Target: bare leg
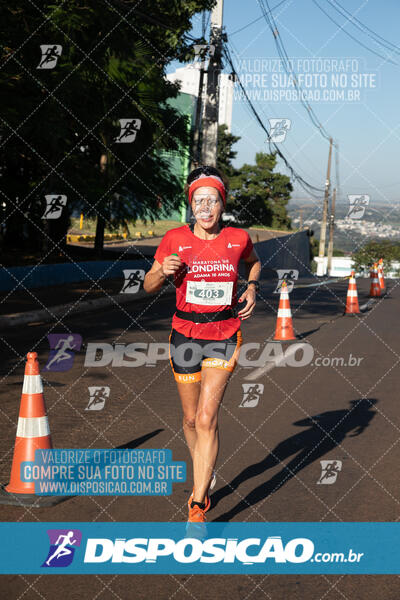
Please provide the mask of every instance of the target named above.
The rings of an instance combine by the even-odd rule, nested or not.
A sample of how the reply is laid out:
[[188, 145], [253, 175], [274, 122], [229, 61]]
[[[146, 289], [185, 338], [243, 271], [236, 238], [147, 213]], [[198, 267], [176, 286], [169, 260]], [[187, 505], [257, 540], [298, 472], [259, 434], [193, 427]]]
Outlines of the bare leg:
[[196, 413], [200, 395], [201, 381], [193, 383], [181, 383], [177, 382], [178, 391], [183, 409], [183, 429], [186, 441], [193, 461], [193, 455], [197, 437], [195, 426]]
[[202, 369], [202, 377], [200, 395], [196, 416], [195, 426], [197, 436], [193, 458], [194, 482], [194, 491], [193, 500], [204, 503], [212, 475], [212, 472], [217, 458], [219, 445], [218, 422], [217, 420], [219, 407], [223, 397], [227, 382], [231, 374], [229, 371], [210, 367]]

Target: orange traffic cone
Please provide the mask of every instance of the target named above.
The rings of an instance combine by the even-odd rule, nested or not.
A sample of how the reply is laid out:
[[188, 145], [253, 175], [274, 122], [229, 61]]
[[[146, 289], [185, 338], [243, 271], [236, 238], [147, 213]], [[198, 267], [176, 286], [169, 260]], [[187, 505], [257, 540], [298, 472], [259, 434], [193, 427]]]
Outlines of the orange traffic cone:
[[379, 283], [378, 275], [377, 270], [377, 263], [374, 263], [373, 267], [371, 269], [370, 274], [371, 280], [370, 293], [370, 297], [380, 297], [381, 293], [381, 289]]
[[357, 289], [356, 284], [355, 273], [356, 272], [352, 271], [350, 276], [346, 302], [345, 314], [360, 314], [360, 310], [359, 306]]
[[276, 329], [274, 339], [279, 341], [294, 340], [296, 339], [293, 329], [291, 312], [289, 300], [289, 294], [287, 290], [287, 285], [284, 280], [282, 283], [278, 311]]
[[34, 482], [22, 482], [20, 475], [20, 466], [23, 461], [35, 461], [35, 449], [47, 449], [52, 448], [51, 439], [44, 401], [42, 384], [36, 352], [31, 352], [27, 355], [19, 415], [10, 481], [4, 490], [13, 494], [35, 494], [35, 487]]
[[385, 290], [385, 283], [383, 271], [383, 259], [381, 258], [378, 263], [378, 278], [380, 287], [382, 291]]

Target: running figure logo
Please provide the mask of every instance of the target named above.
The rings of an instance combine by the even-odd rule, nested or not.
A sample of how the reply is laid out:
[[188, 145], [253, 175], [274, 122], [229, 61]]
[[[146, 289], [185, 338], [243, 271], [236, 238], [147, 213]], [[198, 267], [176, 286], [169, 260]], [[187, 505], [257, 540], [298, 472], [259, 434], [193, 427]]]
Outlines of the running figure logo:
[[341, 471], [342, 467], [342, 461], [338, 460], [320, 460], [322, 472], [317, 484], [332, 484], [336, 482], [337, 476], [340, 471]]
[[346, 218], [355, 219], [361, 219], [364, 215], [367, 206], [369, 206], [370, 196], [365, 194], [363, 195], [348, 195], [349, 203], [349, 209]]
[[136, 137], [137, 133], [141, 127], [141, 119], [134, 119], [120, 119], [119, 121], [121, 129], [119, 136], [113, 141], [116, 143], [130, 143], [134, 141]]
[[144, 280], [145, 272], [143, 269], [124, 269], [123, 271], [125, 280], [122, 288], [120, 293], [136, 293], [139, 291], [141, 282]]
[[269, 121], [270, 127], [270, 131], [268, 141], [277, 142], [282, 142], [285, 140], [287, 133], [291, 127], [291, 120], [286, 118], [279, 118], [281, 119], [274, 118], [270, 118]]
[[58, 59], [61, 55], [62, 51], [62, 45], [56, 45], [50, 44], [52, 45], [40, 45], [42, 55], [37, 69], [53, 69], [57, 64]]
[[75, 549], [81, 545], [82, 534], [80, 530], [70, 530], [52, 529], [47, 531], [50, 542], [50, 547], [47, 557], [41, 567], [66, 567], [70, 565], [74, 557]]
[[43, 369], [47, 371], [55, 371], [57, 372], [66, 371], [72, 368], [74, 360], [75, 352], [80, 350], [82, 342], [82, 338], [80, 334], [50, 334], [47, 336], [50, 346], [50, 351], [47, 363]]
[[87, 388], [90, 396], [88, 404], [85, 410], [102, 410], [105, 405], [106, 399], [109, 398], [110, 392], [110, 388], [107, 386], [91, 386]]
[[299, 271], [295, 269], [277, 269], [276, 271], [278, 275], [278, 281], [276, 289], [275, 288], [274, 293], [280, 293], [283, 281], [285, 281], [287, 285], [287, 292], [290, 293], [294, 286], [294, 282], [298, 279]]
[[63, 209], [66, 205], [67, 201], [67, 196], [63, 195], [45, 195], [46, 203], [46, 208], [44, 213], [42, 217], [44, 219], [58, 219], [61, 215]]
[[263, 393], [264, 389], [264, 384], [255, 383], [257, 384], [242, 384], [243, 392], [243, 398], [239, 406], [240, 407], [255, 407], [258, 405], [260, 397]]

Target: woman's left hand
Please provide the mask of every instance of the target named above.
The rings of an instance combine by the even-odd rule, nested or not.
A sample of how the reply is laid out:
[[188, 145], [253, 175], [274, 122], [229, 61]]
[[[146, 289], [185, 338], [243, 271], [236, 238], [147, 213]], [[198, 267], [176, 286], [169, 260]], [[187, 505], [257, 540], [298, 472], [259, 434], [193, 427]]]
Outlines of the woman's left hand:
[[240, 303], [246, 301], [245, 307], [239, 311], [237, 316], [242, 320], [244, 320], [250, 317], [255, 307], [256, 303], [256, 291], [254, 287], [250, 286], [241, 296], [238, 301]]

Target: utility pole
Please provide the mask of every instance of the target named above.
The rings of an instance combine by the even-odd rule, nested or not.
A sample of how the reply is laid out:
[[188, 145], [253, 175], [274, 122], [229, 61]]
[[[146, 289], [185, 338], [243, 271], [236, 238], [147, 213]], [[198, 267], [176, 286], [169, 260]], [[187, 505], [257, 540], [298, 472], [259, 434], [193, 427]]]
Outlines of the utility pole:
[[299, 230], [302, 230], [303, 226], [303, 213], [304, 209], [302, 208], [300, 208], [299, 211]]
[[[209, 48], [208, 45], [200, 55], [200, 63], [199, 81], [196, 108], [193, 139], [192, 158], [190, 167], [190, 171], [199, 166], [201, 158], [200, 135], [200, 128], [203, 103], [203, 93], [205, 69], [205, 63], [206, 57], [209, 53]], [[205, 22], [206, 11], [203, 11], [202, 18], [202, 38], [205, 39], [206, 27], [206, 20]]]
[[203, 62], [200, 70], [199, 83], [198, 94], [196, 106], [195, 122], [194, 126], [193, 147], [192, 159], [191, 170], [199, 166], [200, 162], [200, 125], [202, 106], [202, 101], [204, 81], [204, 75], [205, 71]]
[[327, 273], [329, 276], [331, 269], [332, 265], [333, 247], [334, 223], [335, 219], [335, 208], [336, 192], [336, 188], [333, 189], [331, 207], [331, 211], [329, 225], [329, 238], [327, 256], [328, 257], [327, 264]]
[[329, 199], [330, 183], [331, 162], [332, 154], [332, 147], [333, 141], [331, 137], [330, 139], [329, 151], [328, 160], [327, 175], [325, 185], [325, 191], [323, 207], [323, 211], [320, 236], [319, 252], [319, 256], [317, 270], [317, 276], [321, 276], [325, 274], [324, 263], [325, 248], [326, 236], [327, 220]]
[[213, 48], [213, 54], [210, 53], [207, 74], [207, 86], [203, 122], [203, 133], [201, 159], [202, 164], [216, 167], [217, 153], [218, 122], [219, 104], [219, 76], [221, 71], [222, 61], [222, 36], [223, 0], [218, 0], [211, 14], [210, 37], [210, 49]]

